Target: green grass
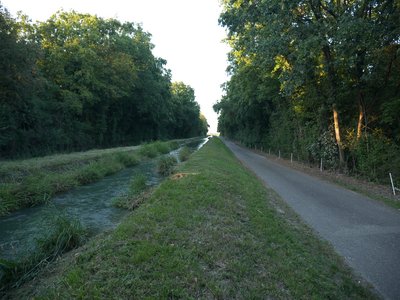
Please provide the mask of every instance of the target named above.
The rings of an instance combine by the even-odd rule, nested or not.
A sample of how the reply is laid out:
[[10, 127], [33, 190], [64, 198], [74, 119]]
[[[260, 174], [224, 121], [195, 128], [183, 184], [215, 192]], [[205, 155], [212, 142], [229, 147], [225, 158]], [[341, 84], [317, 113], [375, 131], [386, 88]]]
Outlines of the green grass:
[[175, 157], [170, 155], [166, 155], [168, 156], [164, 156], [158, 159], [157, 164], [157, 172], [163, 176], [168, 176], [173, 173], [175, 167], [177, 163], [177, 161]]
[[191, 149], [190, 151], [189, 147], [186, 146], [182, 147], [182, 148], [179, 153], [179, 160], [182, 162], [188, 160], [191, 154]]
[[6, 289], [17, 288], [25, 282], [34, 278], [44, 267], [58, 258], [64, 253], [80, 246], [85, 242], [87, 233], [79, 221], [53, 211], [47, 218], [47, 224], [48, 231], [45, 231], [42, 236], [38, 237], [36, 241], [37, 247], [22, 259], [15, 261], [8, 261], [0, 258], [0, 297]]
[[149, 158], [153, 158], [161, 154], [167, 153], [179, 143], [175, 142], [155, 142], [150, 144], [146, 144], [141, 147], [128, 147], [100, 150], [94, 150], [85, 152], [50, 156], [46, 157], [17, 161], [11, 161], [2, 163], [0, 169], [0, 217], [18, 209], [45, 203], [55, 195], [69, 190], [74, 187], [94, 182], [104, 177], [115, 173], [125, 168], [134, 166], [141, 161]]
[[113, 206], [130, 210], [137, 208], [145, 199], [147, 199], [148, 195], [147, 190], [148, 192], [147, 177], [143, 174], [138, 174], [133, 177], [130, 183], [128, 192], [113, 199]]
[[356, 281], [350, 271], [327, 243], [320, 241], [272, 191], [266, 189], [256, 177], [241, 165], [219, 139], [214, 138], [197, 152], [154, 192], [148, 200], [130, 214], [112, 234], [94, 239], [75, 254], [64, 258], [53, 272], [45, 273], [33, 284], [21, 288], [14, 294], [14, 298], [30, 298], [34, 295], [43, 299], [99, 298], [108, 299], [158, 299], [175, 298], [192, 299], [196, 298], [241, 299], [364, 299], [376, 298], [371, 291]]

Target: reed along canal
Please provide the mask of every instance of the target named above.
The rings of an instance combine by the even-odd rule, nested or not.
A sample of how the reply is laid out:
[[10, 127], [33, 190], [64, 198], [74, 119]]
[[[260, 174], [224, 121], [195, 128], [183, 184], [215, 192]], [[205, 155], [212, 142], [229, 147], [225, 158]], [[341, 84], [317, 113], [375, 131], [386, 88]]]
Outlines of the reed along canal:
[[[138, 175], [145, 175], [147, 180], [146, 184], [152, 186], [159, 184], [164, 178], [156, 171], [157, 158], [145, 161], [134, 167], [125, 169], [116, 174], [104, 178], [94, 183], [78, 187], [66, 193], [57, 196], [52, 199], [49, 204], [23, 209], [6, 216], [0, 218], [0, 259], [12, 260], [14, 261], [20, 259], [34, 251], [37, 239], [43, 237], [51, 227], [55, 215], [63, 215], [69, 218], [79, 220], [83, 226], [92, 236], [101, 232], [115, 228], [129, 211], [125, 209], [119, 208], [113, 206], [113, 199], [118, 196], [127, 192], [131, 180]], [[185, 145], [193, 151], [200, 149], [209, 139], [205, 138], [194, 141]], [[183, 148], [180, 148], [169, 153], [178, 158], [179, 151]]]

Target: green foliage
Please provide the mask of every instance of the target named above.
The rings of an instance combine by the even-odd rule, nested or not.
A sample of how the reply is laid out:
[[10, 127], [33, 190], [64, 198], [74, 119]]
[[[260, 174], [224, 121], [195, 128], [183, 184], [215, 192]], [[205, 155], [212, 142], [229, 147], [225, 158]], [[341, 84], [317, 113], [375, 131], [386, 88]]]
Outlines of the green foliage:
[[400, 184], [400, 159], [399, 155], [400, 151], [400, 147], [396, 145], [389, 139], [385, 137], [379, 132], [373, 132], [375, 133], [363, 137], [355, 148], [353, 153], [356, 164], [356, 170], [364, 177], [375, 181], [389, 183], [389, 173], [392, 173], [393, 177], [397, 180], [396, 184]]
[[[265, 298], [284, 299], [375, 299], [375, 295], [356, 280], [344, 262], [327, 243], [323, 242], [306, 226], [298, 218], [275, 193], [266, 189], [256, 177], [239, 163], [235, 157], [218, 139], [214, 138], [192, 156], [188, 162], [180, 166], [179, 171], [182, 177], [164, 181], [145, 204], [124, 219], [116, 231], [105, 237], [99, 237], [85, 247], [77, 258], [60, 262], [63, 273], [50, 274], [51, 278], [44, 277], [33, 287], [25, 286], [17, 291], [17, 297], [23, 295], [27, 298], [54, 299], [88, 298], [155, 299], [176, 298], [261, 299]], [[285, 214], [278, 213], [277, 207]]]
[[190, 149], [186, 146], [182, 147], [182, 148], [179, 153], [179, 160], [182, 162], [188, 160], [191, 154], [191, 153]]
[[52, 226], [50, 232], [45, 235], [37, 240], [38, 247], [39, 251], [49, 256], [53, 259], [60, 255], [77, 247], [83, 244], [86, 238], [86, 232], [79, 221], [80, 220], [75, 219], [71, 219], [71, 217], [62, 214], [54, 217], [51, 222]]
[[[398, 83], [400, 78], [399, 40], [400, 36], [400, 6], [391, 1], [383, 1], [376, 5], [369, 5], [363, 2], [341, 2], [319, 1], [315, 3], [297, 0], [291, 1], [250, 1], [231, 0], [223, 2], [223, 10], [219, 21], [228, 31], [228, 44], [233, 48], [229, 55], [230, 65], [228, 69], [231, 75], [230, 80], [224, 85], [225, 95], [213, 108], [219, 113], [219, 131], [224, 135], [251, 147], [259, 146], [283, 153], [287, 156], [291, 153], [303, 160], [313, 163], [322, 158], [327, 168], [337, 168], [368, 177], [380, 176], [384, 180], [384, 171], [377, 171], [371, 155], [378, 161], [391, 161], [394, 152], [399, 156], [400, 130], [399, 116], [400, 112]], [[379, 131], [388, 149], [377, 151], [370, 149], [364, 139], [368, 139], [375, 131]]]
[[143, 30], [140, 25], [129, 22], [123, 23], [115, 19], [104, 19], [96, 16], [74, 12], [59, 11], [44, 22], [31, 23], [27, 16], [20, 16], [18, 20], [13, 19], [0, 3], [0, 110], [0, 157], [36, 156], [54, 152], [65, 152], [100, 147], [108, 147], [118, 145], [137, 144], [143, 141], [194, 136], [204, 134], [206, 120], [200, 116], [199, 107], [194, 97], [194, 92], [192, 88], [181, 83], [177, 84], [171, 83], [171, 73], [165, 67], [166, 61], [153, 55], [152, 50], [151, 35]]
[[176, 141], [170, 141], [168, 144], [171, 151], [174, 150], [178, 149], [180, 146], [180, 144]]
[[147, 196], [146, 191], [148, 190], [147, 179], [144, 174], [139, 174], [134, 176], [130, 183], [128, 192], [113, 199], [113, 206], [124, 209], [132, 210], [137, 208], [145, 199]]
[[126, 167], [131, 167], [137, 165], [139, 162], [139, 158], [135, 155], [137, 154], [126, 152], [120, 152], [116, 154], [116, 158], [120, 163]]
[[66, 191], [78, 185], [82, 185], [94, 182], [104, 177], [115, 173], [127, 167], [131, 167], [139, 163], [140, 155], [147, 157], [149, 153], [155, 156], [160, 154], [157, 150], [164, 151], [169, 150], [169, 143], [159, 143], [147, 144], [137, 150], [132, 150], [132, 148], [121, 148], [98, 150], [67, 155], [62, 155], [45, 157], [38, 159], [32, 159], [19, 161], [9, 162], [0, 168], [0, 216], [23, 207], [29, 207], [44, 203], [50, 200], [52, 196]]
[[156, 141], [158, 142], [154, 142], [152, 146], [155, 148], [158, 153], [162, 154], [166, 154], [170, 152], [171, 150], [170, 145], [166, 142]]
[[25, 282], [35, 277], [41, 269], [51, 262], [55, 260], [64, 253], [69, 251], [82, 245], [86, 240], [87, 233], [79, 221], [62, 214], [58, 214], [50, 216], [50, 221], [46, 221], [49, 231], [44, 233], [37, 241], [35, 250], [26, 257], [18, 261], [12, 261], [0, 260], [0, 282], [2, 286], [0, 290], [1, 293], [6, 289], [12, 287], [18, 287]]
[[157, 148], [153, 145], [155, 144], [144, 144], [139, 150], [139, 154], [144, 157], [151, 158], [153, 158], [157, 156], [158, 154]]
[[146, 176], [143, 174], [139, 174], [135, 176], [134, 177], [130, 184], [129, 189], [130, 194], [134, 193], [138, 194], [143, 191], [147, 188], [147, 183], [146, 185], [147, 180]]
[[168, 155], [160, 158], [157, 163], [157, 167], [158, 173], [164, 176], [168, 176], [173, 173], [174, 168], [177, 163], [177, 162], [176, 158], [170, 155]]

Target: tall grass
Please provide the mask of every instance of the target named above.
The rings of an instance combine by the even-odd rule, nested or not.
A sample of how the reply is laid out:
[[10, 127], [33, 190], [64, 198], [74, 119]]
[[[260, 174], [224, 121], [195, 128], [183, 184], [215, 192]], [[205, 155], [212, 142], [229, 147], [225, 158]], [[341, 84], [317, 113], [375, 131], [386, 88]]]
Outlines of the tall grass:
[[[7, 168], [1, 166], [0, 175], [0, 216], [5, 215], [10, 212], [25, 207], [34, 206], [46, 202], [55, 195], [69, 190], [74, 187], [94, 182], [104, 177], [115, 173], [127, 167], [131, 167], [138, 164], [140, 160], [156, 157], [160, 154], [169, 152], [172, 146], [176, 146], [176, 143], [164, 142], [157, 142], [150, 144], [146, 144], [136, 150], [127, 151], [127, 148], [117, 148], [118, 152], [111, 149], [105, 150], [88, 151], [92, 154], [87, 155], [87, 152], [82, 152], [81, 157], [76, 153], [71, 155], [75, 160], [70, 159], [68, 155], [59, 155], [61, 161], [57, 161], [57, 156], [52, 156], [48, 159], [44, 158], [32, 159], [20, 162], [21, 164], [9, 162]], [[38, 166], [34, 167], [36, 161]]]
[[119, 196], [113, 199], [113, 206], [125, 209], [132, 210], [139, 206], [142, 201], [143, 201], [145, 193], [148, 189], [147, 180], [146, 176], [143, 174], [139, 174], [134, 176], [130, 183], [129, 188], [127, 193]]
[[81, 224], [78, 219], [72, 219], [63, 214], [58, 214], [50, 218], [50, 224], [47, 225], [48, 231], [36, 240], [37, 244], [35, 250], [28, 256], [18, 261], [8, 261], [0, 258], [0, 292], [4, 292], [6, 289], [19, 287], [22, 283], [35, 277], [40, 270], [45, 266], [58, 258], [62, 254], [82, 245], [85, 241], [87, 237], [87, 233]]
[[171, 175], [177, 162], [176, 158], [170, 155], [167, 156], [164, 156], [159, 159], [157, 163], [157, 167], [158, 173], [162, 175], [162, 176], [166, 176]]
[[180, 161], [182, 162], [188, 160], [189, 157], [191, 153], [191, 150], [186, 146], [184, 146], [180, 151], [178, 156]]

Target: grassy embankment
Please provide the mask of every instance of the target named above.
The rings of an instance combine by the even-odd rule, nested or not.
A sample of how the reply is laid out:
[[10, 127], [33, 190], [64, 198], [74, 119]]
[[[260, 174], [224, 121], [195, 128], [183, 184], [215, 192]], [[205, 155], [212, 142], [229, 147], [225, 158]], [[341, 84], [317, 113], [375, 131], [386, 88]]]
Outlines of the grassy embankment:
[[237, 298], [334, 299], [362, 299], [375, 298], [374, 294], [356, 281], [349, 270], [328, 244], [320, 241], [272, 191], [266, 189], [259, 180], [239, 163], [219, 139], [214, 138], [186, 162], [178, 168], [178, 172], [162, 183], [146, 202], [131, 213], [113, 233], [93, 239], [83, 247], [66, 256], [49, 270], [44, 271], [41, 275], [15, 292], [14, 298], [23, 298], [34, 295], [49, 299], [60, 298], [66, 299], [77, 298], [131, 299], [154, 298]]
[[17, 161], [5, 161], [0, 163], [0, 216], [24, 207], [28, 207], [43, 203], [47, 201], [53, 196], [58, 193], [64, 192], [76, 186], [85, 184], [96, 181], [106, 176], [117, 172], [124, 168], [133, 166], [147, 158], [153, 158], [160, 154], [164, 154], [178, 147], [178, 142], [155, 142], [137, 147], [124, 147], [56, 155]]

